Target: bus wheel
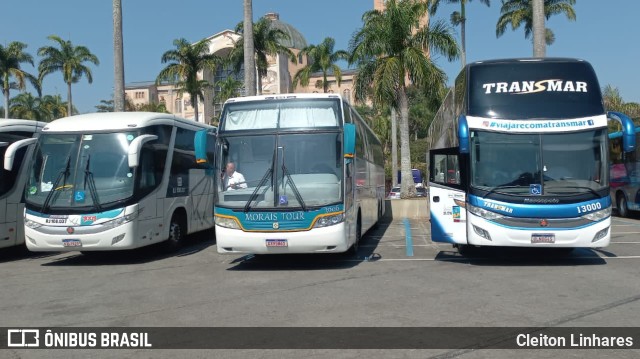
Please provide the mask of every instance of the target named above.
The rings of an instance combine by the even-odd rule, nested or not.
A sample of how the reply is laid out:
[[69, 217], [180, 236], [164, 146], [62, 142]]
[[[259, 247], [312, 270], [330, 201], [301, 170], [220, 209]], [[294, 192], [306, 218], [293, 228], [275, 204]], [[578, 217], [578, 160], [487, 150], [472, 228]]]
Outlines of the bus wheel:
[[180, 216], [174, 214], [171, 220], [169, 231], [169, 235], [168, 239], [164, 243], [164, 250], [168, 252], [175, 252], [181, 247], [183, 242], [185, 229], [182, 224], [180, 220]]
[[627, 217], [629, 216], [629, 212], [626, 198], [623, 193], [619, 193], [617, 197], [617, 203], [618, 213], [620, 217]]
[[357, 223], [356, 228], [356, 238], [354, 244], [350, 247], [349, 252], [350, 254], [357, 255], [358, 250], [361, 238], [361, 222], [360, 215], [358, 215]]
[[456, 246], [458, 253], [462, 256], [468, 256], [472, 254], [472, 246], [465, 244], [458, 244], [454, 245]]

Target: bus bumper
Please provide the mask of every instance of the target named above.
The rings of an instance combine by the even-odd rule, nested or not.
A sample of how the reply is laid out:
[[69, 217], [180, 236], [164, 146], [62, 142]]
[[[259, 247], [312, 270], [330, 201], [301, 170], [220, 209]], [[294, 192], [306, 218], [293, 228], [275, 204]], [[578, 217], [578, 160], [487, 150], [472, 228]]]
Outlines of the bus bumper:
[[[44, 225], [36, 229], [30, 228], [25, 226], [25, 242], [29, 251], [100, 251], [123, 250], [136, 248], [142, 245], [138, 240], [137, 244], [135, 240], [137, 234], [136, 231], [135, 221], [131, 221], [113, 228], [103, 230], [97, 233], [79, 233], [90, 231], [91, 226], [83, 227], [49, 226]], [[68, 228], [74, 228], [74, 233], [70, 234], [67, 231]]]
[[[241, 230], [221, 227], [217, 225], [215, 227], [217, 247], [218, 253], [225, 254], [242, 254], [246, 253], [257, 254], [311, 253], [333, 253], [346, 252], [352, 244], [347, 241], [346, 229], [345, 222], [331, 226], [296, 232], [245, 232]], [[281, 245], [286, 243], [286, 246], [267, 246], [267, 243], [277, 242], [271, 240], [284, 240], [287, 242], [278, 242]]]
[[[608, 246], [610, 241], [611, 219], [610, 217], [588, 226], [576, 229], [520, 228], [505, 227], [483, 219], [472, 214], [468, 214], [467, 219], [467, 226], [468, 244], [479, 246], [537, 247], [551, 248], [568, 247], [572, 247], [599, 248]], [[484, 237], [489, 235], [490, 239]], [[601, 237], [596, 240], [596, 236]]]

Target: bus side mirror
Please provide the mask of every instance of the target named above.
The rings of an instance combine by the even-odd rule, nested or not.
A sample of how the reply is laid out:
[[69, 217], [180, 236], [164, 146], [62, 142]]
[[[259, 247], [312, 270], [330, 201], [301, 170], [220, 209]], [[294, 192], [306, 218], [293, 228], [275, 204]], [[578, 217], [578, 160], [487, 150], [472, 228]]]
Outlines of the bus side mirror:
[[458, 124], [459, 149], [460, 153], [469, 153], [469, 129], [467, 120], [466, 116], [462, 115], [459, 117]]
[[344, 158], [350, 159], [354, 158], [355, 151], [356, 135], [356, 128], [355, 124], [345, 123], [343, 130], [343, 152]]
[[130, 144], [128, 150], [128, 163], [129, 167], [137, 167], [139, 164], [139, 159], [141, 147], [147, 142], [155, 140], [159, 137], [155, 135], [151, 135], [145, 134], [147, 135], [142, 135], [135, 138]]
[[607, 117], [614, 120], [618, 121], [622, 126], [622, 134], [623, 152], [629, 152], [634, 151], [636, 146], [636, 141], [635, 126], [633, 122], [629, 117], [624, 114], [619, 112], [609, 111], [607, 113]]
[[196, 132], [194, 138], [194, 143], [196, 162], [199, 164], [208, 162], [207, 155], [207, 150], [208, 130], [204, 129], [206, 130], [201, 130]]
[[[15, 142], [8, 147], [5, 153], [4, 160], [4, 169], [11, 172], [13, 165], [14, 161], [16, 152], [21, 148], [33, 144], [38, 140], [35, 138], [28, 138]], [[8, 143], [4, 143], [5, 145]]]

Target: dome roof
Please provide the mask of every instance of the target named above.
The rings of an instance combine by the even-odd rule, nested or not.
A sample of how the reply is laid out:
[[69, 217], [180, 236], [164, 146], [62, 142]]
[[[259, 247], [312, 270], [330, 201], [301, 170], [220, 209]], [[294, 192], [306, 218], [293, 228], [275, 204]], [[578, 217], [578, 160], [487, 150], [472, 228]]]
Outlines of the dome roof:
[[289, 24], [284, 22], [280, 21], [278, 13], [267, 13], [264, 17], [271, 20], [271, 26], [282, 31], [288, 35], [290, 39], [284, 39], [280, 40], [281, 45], [299, 50], [307, 47], [307, 43], [304, 37], [296, 28]]

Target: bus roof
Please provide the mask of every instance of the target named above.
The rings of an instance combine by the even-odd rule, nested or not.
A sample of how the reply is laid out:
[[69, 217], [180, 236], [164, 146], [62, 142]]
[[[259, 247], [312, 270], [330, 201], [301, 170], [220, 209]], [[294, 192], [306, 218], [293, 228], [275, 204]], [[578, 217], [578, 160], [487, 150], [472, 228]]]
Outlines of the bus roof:
[[105, 131], [128, 130], [161, 124], [173, 125], [177, 123], [192, 127], [203, 129], [214, 129], [216, 127], [178, 117], [174, 115], [165, 113], [143, 112], [102, 112], [94, 113], [84, 114], [61, 118], [53, 121], [46, 126], [43, 130], [46, 132], [69, 132], [92, 131]]
[[533, 62], [546, 63], [579, 62], [588, 62], [584, 60], [576, 58], [549, 57], [548, 57], [543, 58], [515, 58], [495, 59], [476, 61], [468, 64], [467, 66], [470, 67], [480, 66], [484, 64], [495, 64], [502, 63], [509, 64], [507, 63]]
[[339, 99], [343, 98], [338, 94], [332, 93], [291, 93], [287, 94], [267, 95], [251, 96], [231, 98], [224, 103], [232, 103], [253, 101], [270, 100], [297, 99]]
[[37, 132], [41, 130], [48, 123], [33, 120], [15, 119], [2, 119], [0, 122], [0, 132], [20, 131], [21, 132]]

